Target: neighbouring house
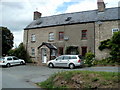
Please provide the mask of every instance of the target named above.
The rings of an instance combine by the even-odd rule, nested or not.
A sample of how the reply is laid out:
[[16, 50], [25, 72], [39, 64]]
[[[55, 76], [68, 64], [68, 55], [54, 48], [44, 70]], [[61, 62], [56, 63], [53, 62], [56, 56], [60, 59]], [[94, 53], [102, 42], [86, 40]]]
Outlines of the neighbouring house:
[[99, 47], [101, 41], [111, 38], [113, 34], [113, 32], [119, 31], [119, 27], [120, 23], [119, 24], [120, 19], [119, 15], [118, 15], [120, 11], [119, 7], [111, 8], [105, 8], [105, 4], [103, 0], [98, 0], [97, 5], [98, 5], [98, 9], [97, 10], [93, 10], [80, 12], [69, 13], [57, 15], [42, 17], [40, 16], [42, 15], [40, 12], [36, 11], [34, 13], [34, 19], [24, 30], [24, 43], [25, 47], [29, 54], [32, 60], [33, 60], [38, 63], [38, 64], [43, 65], [49, 60], [54, 58], [57, 56], [65, 54], [81, 54], [83, 57], [89, 51], [90, 51], [95, 54], [96, 58], [96, 59], [100, 59], [105, 58], [109, 56], [109, 50], [100, 51], [98, 48], [98, 45]]

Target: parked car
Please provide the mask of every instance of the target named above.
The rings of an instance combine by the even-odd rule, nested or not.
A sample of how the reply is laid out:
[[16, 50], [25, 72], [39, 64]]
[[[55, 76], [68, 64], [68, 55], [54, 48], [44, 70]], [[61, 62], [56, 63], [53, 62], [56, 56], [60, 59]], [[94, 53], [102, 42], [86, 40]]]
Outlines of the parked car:
[[70, 67], [68, 68], [72, 69], [78, 66], [81, 67], [82, 67], [83, 63], [83, 61], [81, 55], [64, 55], [60, 56], [56, 58], [53, 60], [51, 60], [47, 62], [47, 66], [51, 68], [54, 67]]
[[0, 66], [5, 66], [9, 67], [13, 65], [15, 65], [22, 64], [20, 65], [25, 64], [25, 61], [14, 56], [7, 56], [5, 57], [1, 57], [0, 60]]

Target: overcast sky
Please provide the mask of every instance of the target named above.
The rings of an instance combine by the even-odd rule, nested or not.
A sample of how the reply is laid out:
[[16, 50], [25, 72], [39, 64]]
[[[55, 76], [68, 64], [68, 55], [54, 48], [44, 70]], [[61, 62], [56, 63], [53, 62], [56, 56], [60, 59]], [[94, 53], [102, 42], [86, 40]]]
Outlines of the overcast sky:
[[[23, 35], [24, 29], [27, 25], [31, 23], [33, 19], [33, 12], [37, 10], [38, 11], [42, 13], [42, 17], [65, 13], [77, 12], [91, 10], [97, 9], [97, 0], [0, 0], [0, 26], [8, 27], [14, 35], [14, 47], [15, 45], [18, 46], [22, 41], [23, 43]], [[104, 1], [106, 4], [106, 8], [117, 7], [118, 7], [118, 3], [120, 0], [104, 0]]]

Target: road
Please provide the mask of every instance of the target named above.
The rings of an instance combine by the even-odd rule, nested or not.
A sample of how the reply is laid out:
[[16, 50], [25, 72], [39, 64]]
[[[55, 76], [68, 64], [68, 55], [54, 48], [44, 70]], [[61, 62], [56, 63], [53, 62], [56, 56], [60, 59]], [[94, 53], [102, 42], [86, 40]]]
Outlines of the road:
[[[35, 83], [40, 82], [45, 80], [54, 73], [64, 71], [71, 71], [71, 69], [59, 68], [49, 68], [45, 66], [41, 66], [27, 65], [24, 65], [20, 66], [15, 66], [8, 68], [3, 68], [2, 71], [2, 88], [40, 88], [36, 86]], [[86, 67], [88, 68], [77, 68], [72, 70], [79, 70], [83, 71], [81, 70], [97, 71], [115, 72], [119, 72], [118, 71], [120, 72], [120, 66], [119, 68], [117, 67], [88, 67], [90, 68]]]

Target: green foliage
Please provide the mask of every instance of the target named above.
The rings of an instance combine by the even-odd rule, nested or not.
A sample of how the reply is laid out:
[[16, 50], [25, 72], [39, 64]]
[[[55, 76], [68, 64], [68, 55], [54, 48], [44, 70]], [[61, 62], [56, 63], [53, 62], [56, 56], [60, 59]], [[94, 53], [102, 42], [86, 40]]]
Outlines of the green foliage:
[[10, 30], [6, 27], [0, 27], [0, 31], [2, 31], [2, 54], [3, 56], [7, 55], [9, 50], [13, 47], [13, 41], [14, 37]]
[[70, 46], [66, 47], [65, 55], [66, 54], [77, 54], [75, 55], [79, 54], [79, 52], [78, 47], [73, 46]]
[[99, 46], [99, 50], [101, 50], [101, 51], [106, 48], [110, 49], [110, 44], [109, 46], [110, 40], [111, 39], [106, 39], [108, 40], [101, 41], [101, 45]]
[[117, 32], [116, 31], [110, 40], [109, 39], [107, 40], [102, 41], [100, 46], [99, 47], [100, 50], [107, 49], [105, 48], [110, 49], [110, 55], [112, 56], [111, 59], [111, 61], [112, 59], [114, 63], [115, 62], [120, 63], [120, 31]]
[[31, 62], [31, 61], [27, 52], [24, 47], [23, 43], [22, 42], [19, 46], [19, 47], [9, 51], [9, 53], [8, 51], [9, 55], [18, 57], [19, 58], [23, 59], [27, 62]]
[[110, 54], [115, 61], [116, 59], [116, 62], [120, 63], [120, 30], [119, 32], [115, 32], [111, 40], [111, 50]]
[[94, 65], [101, 65], [103, 66], [110, 65], [110, 66], [113, 65], [111, 66], [120, 65], [120, 63], [116, 62], [116, 60], [111, 57], [108, 57], [108, 58], [100, 60], [96, 60], [96, 64]]
[[120, 45], [120, 31], [116, 32], [115, 32], [111, 40], [111, 42], [115, 44]]
[[93, 53], [89, 52], [87, 54], [86, 52], [84, 63], [88, 65], [88, 66], [92, 66], [94, 61], [96, 60], [94, 59], [95, 55]]
[[[76, 83], [76, 80], [80, 79], [78, 80], [82, 81], [84, 82], [80, 84], [81, 88], [86, 88], [84, 89], [91, 88], [91, 89], [94, 88], [96, 82], [96, 88], [102, 88], [108, 86], [108, 88], [112, 87], [117, 84], [120, 83], [120, 78], [119, 80], [120, 74], [119, 72], [103, 72], [87, 71], [77, 71], [79, 70], [74, 71], [76, 70], [72, 71], [59, 72], [55, 74], [54, 74], [51, 76], [45, 81], [38, 83], [36, 84], [42, 88], [50, 89], [51, 90], [56, 89], [60, 90], [60, 89], [62, 90], [67, 88], [69, 89], [71, 88], [71, 84], [72, 86], [75, 82], [76, 85], [79, 85]], [[66, 82], [62, 87], [61, 84], [56, 84], [58, 85], [55, 84], [59, 82], [61, 83], [61, 81], [65, 81]], [[80, 76], [80, 78], [75, 78], [76, 77], [77, 77]], [[73, 79], [74, 76], [74, 79], [77, 79], [74, 81]], [[67, 78], [67, 79], [64, 78], [68, 77]], [[57, 78], [57, 80], [54, 79]], [[75, 88], [74, 86], [73, 88]], [[59, 77], [61, 78], [58, 78]]]

